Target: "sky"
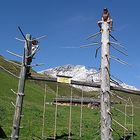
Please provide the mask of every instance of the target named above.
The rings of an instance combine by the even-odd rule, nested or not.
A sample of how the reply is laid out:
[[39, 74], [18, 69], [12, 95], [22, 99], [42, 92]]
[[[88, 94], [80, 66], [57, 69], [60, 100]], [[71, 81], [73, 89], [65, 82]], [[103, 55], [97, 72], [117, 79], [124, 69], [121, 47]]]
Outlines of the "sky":
[[81, 49], [80, 46], [91, 43], [91, 41], [100, 41], [100, 37], [96, 40], [97, 39], [90, 40], [86, 40], [87, 37], [99, 31], [99, 26], [98, 28], [97, 22], [101, 19], [102, 9], [106, 7], [109, 9], [111, 17], [114, 23], [113, 30], [111, 34], [117, 38], [118, 42], [123, 44], [127, 50], [128, 55], [127, 57], [110, 48], [111, 52], [110, 51], [111, 55], [115, 56], [129, 63], [129, 65], [123, 65], [111, 59], [111, 66], [110, 64], [111, 74], [126, 83], [134, 86], [140, 89], [140, 34], [140, 25], [139, 27], [140, 19], [140, 15], [139, 17], [140, 10], [139, 6], [140, 2], [139, 0], [11, 0], [13, 1], [5, 0], [1, 0], [0, 3], [0, 55], [2, 55], [8, 59], [21, 61], [22, 60], [6, 52], [8, 50], [14, 52], [18, 54], [22, 54], [23, 52], [24, 43], [16, 40], [15, 37], [23, 39], [17, 27], [20, 26], [25, 34], [30, 33], [34, 37], [38, 37], [43, 35], [47, 35], [47, 37], [40, 40], [40, 51], [36, 55], [35, 59], [33, 60], [33, 64], [42, 63], [46, 65], [39, 67], [33, 68], [38, 71], [67, 64], [84, 65], [89, 68], [93, 67], [97, 69], [100, 67], [100, 52], [97, 58], [95, 58], [95, 51], [97, 46], [86, 48]]

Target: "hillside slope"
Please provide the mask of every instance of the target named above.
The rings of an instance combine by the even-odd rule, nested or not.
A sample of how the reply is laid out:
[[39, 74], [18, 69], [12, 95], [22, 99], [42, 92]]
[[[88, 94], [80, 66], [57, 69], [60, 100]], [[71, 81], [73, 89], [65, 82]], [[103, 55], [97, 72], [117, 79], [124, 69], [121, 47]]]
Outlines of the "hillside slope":
[[[25, 92], [24, 105], [23, 111], [24, 117], [22, 118], [22, 122], [21, 126], [23, 126], [23, 129], [21, 129], [20, 134], [20, 139], [32, 139], [32, 138], [37, 136], [41, 137], [42, 129], [42, 122], [44, 95], [44, 91], [45, 83], [36, 82], [32, 81], [27, 81], [26, 84]], [[8, 137], [9, 137], [12, 129], [12, 122], [14, 111], [14, 106], [10, 103], [15, 103], [16, 95], [10, 90], [12, 89], [17, 92], [18, 80], [18, 79], [12, 76], [0, 68], [0, 120], [0, 125], [3, 129]], [[49, 120], [47, 127], [49, 133], [46, 135], [51, 136], [52, 136], [54, 127], [53, 128], [52, 123], [54, 126], [54, 114], [55, 108], [54, 104], [53, 106], [48, 105], [47, 110], [49, 112], [49, 116], [47, 116], [47, 120]], [[47, 89], [47, 97], [46, 102], [52, 102], [56, 95], [56, 84], [53, 84], [48, 82], [46, 83]], [[6, 61], [5, 61], [3, 57], [0, 57], [0, 65], [2, 66], [9, 71], [17, 75], [19, 75], [19, 71], [20, 69], [16, 66]], [[62, 126], [58, 131], [59, 136], [60, 135], [66, 133], [67, 133], [68, 125], [66, 124], [68, 117], [69, 108], [67, 107], [65, 108], [61, 108], [60, 110], [60, 114], [66, 114], [66, 117], [62, 120], [58, 122], [62, 123], [63, 120], [66, 127]], [[59, 85], [59, 96], [70, 96], [70, 87], [66, 85], [60, 84]], [[73, 96], [77, 96], [81, 95], [81, 91], [73, 88]], [[77, 108], [79, 109], [73, 112], [77, 114], [75, 116], [79, 115], [80, 108]], [[86, 110], [87, 114], [91, 114], [89, 111], [91, 110]], [[76, 123], [77, 118], [74, 118], [74, 119]], [[59, 120], [61, 117], [63, 116], [59, 116]], [[91, 122], [86, 122], [89, 123]]]
[[[21, 125], [23, 127], [20, 132], [20, 140], [31, 140], [33, 139], [38, 140], [42, 135], [43, 111], [44, 99], [45, 90], [44, 92], [45, 83], [47, 87], [46, 96], [46, 102], [52, 102], [53, 98], [55, 98], [56, 94], [57, 85], [53, 83], [48, 82], [40, 83], [28, 81], [27, 80], [26, 84], [23, 113], [24, 115]], [[12, 122], [14, 111], [14, 107], [11, 102], [15, 103], [16, 95], [11, 92], [11, 88], [12, 89], [17, 92], [18, 79], [12, 76], [1, 69], [0, 70], [0, 125], [3, 129], [8, 137], [10, 136], [12, 128]], [[95, 107], [92, 111], [90, 108], [83, 107], [82, 133], [82, 140], [91, 140], [94, 138], [100, 139], [99, 133], [100, 121], [100, 109]], [[58, 106], [57, 119], [57, 134], [60, 138], [58, 139], [67, 139], [66, 136], [68, 134], [69, 120], [69, 116], [70, 106]], [[140, 97], [132, 95], [131, 96], [127, 94], [118, 93], [116, 94], [120, 96], [124, 99], [128, 99], [130, 96], [134, 105], [134, 131], [137, 135], [133, 140], [140, 140], [140, 118], [139, 120], [140, 112]], [[44, 137], [48, 137], [53, 136], [54, 132], [55, 109], [56, 105], [46, 104], [45, 122], [44, 133], [43, 132]], [[79, 135], [80, 115], [81, 107], [77, 106], [72, 106], [72, 123], [71, 128], [72, 138], [79, 139]], [[125, 111], [125, 102], [113, 96], [112, 100], [120, 103], [113, 105], [112, 111], [113, 119], [117, 120], [120, 124], [124, 125], [125, 115], [118, 111], [117, 109], [123, 112]], [[71, 88], [68, 86], [59, 83], [58, 90], [58, 95], [70, 96], [71, 92]], [[113, 136], [115, 140], [119, 140], [120, 136], [122, 136], [124, 129], [120, 126], [113, 122], [113, 130], [114, 128]], [[0, 57], [0, 64], [7, 69], [18, 74], [19, 68], [18, 68], [12, 64], [8, 63], [4, 61], [3, 57]], [[81, 90], [73, 89], [73, 96], [81, 96]], [[84, 92], [84, 96], [96, 96], [98, 95], [92, 92], [88, 93]], [[129, 114], [132, 106], [127, 109]], [[129, 117], [128, 119], [129, 123], [131, 120]]]

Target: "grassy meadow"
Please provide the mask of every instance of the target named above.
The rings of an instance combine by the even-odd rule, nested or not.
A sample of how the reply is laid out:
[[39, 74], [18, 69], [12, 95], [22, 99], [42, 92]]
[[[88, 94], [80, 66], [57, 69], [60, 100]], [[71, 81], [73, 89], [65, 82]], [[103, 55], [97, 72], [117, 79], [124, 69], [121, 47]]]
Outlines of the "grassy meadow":
[[[27, 81], [26, 84], [23, 111], [24, 116], [22, 117], [20, 133], [20, 140], [38, 140], [43, 138], [45, 140], [49, 137], [54, 137], [55, 116], [55, 112], [56, 106], [52, 104], [46, 104], [44, 123], [44, 131], [42, 132], [43, 124], [43, 117], [44, 95], [46, 94], [46, 102], [51, 103], [56, 96], [56, 89], [57, 85], [55, 83], [45, 82], [40, 82], [40, 83], [32, 81]], [[92, 108], [83, 107], [83, 117], [82, 121], [81, 138], [80, 135], [80, 124], [81, 106], [72, 106], [71, 123], [71, 139], [90, 140], [100, 140], [100, 108], [96, 107]], [[12, 123], [14, 112], [15, 107], [11, 104], [16, 102], [16, 96], [11, 90], [17, 91], [18, 80], [1, 69], [0, 70], [0, 125], [5, 132], [8, 137], [10, 137], [12, 128]], [[123, 113], [125, 110], [125, 102], [119, 99], [115, 96], [113, 96], [112, 101], [119, 103], [112, 105], [112, 114], [113, 124], [112, 122], [113, 130], [113, 136], [114, 140], [119, 140], [121, 136], [123, 136], [124, 132], [124, 128], [117, 124], [116, 121], [120, 123], [120, 124], [124, 126], [125, 120], [125, 116]], [[70, 106], [58, 106], [56, 131], [57, 139], [64, 140], [68, 139], [69, 125], [69, 118]], [[133, 140], [140, 140], [140, 97], [123, 93], [115, 93], [125, 99], [131, 98], [133, 103], [134, 115], [133, 120], [134, 124], [133, 128], [136, 135]], [[63, 84], [58, 84], [58, 96], [71, 96], [71, 87]], [[11, 71], [15, 72], [15, 74], [19, 74], [19, 68], [5, 62], [1, 56], [0, 58], [0, 65], [1, 65]], [[132, 107], [129, 101], [127, 108], [127, 114], [126, 119], [128, 123], [131, 123], [132, 119], [131, 115]], [[77, 89], [73, 88], [73, 96], [81, 96], [82, 91]], [[84, 92], [84, 96], [97, 97], [97, 92], [92, 92], [88, 93]], [[126, 127], [131, 131], [131, 125]], [[45, 83], [47, 88], [46, 93], [45, 94]], [[44, 138], [42, 137], [42, 133], [43, 133]]]

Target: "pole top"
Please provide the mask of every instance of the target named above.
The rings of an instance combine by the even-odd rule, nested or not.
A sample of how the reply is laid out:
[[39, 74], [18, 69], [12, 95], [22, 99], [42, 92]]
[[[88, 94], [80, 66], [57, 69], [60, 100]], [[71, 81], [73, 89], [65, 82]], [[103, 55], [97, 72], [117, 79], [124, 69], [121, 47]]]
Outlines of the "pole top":
[[100, 29], [101, 32], [102, 30], [102, 24], [104, 23], [108, 23], [109, 25], [109, 30], [112, 31], [113, 25], [113, 20], [112, 20], [109, 12], [107, 8], [104, 8], [103, 11], [102, 16], [100, 21], [98, 21], [98, 25]]
[[31, 40], [31, 35], [30, 34], [26, 34], [26, 39]]

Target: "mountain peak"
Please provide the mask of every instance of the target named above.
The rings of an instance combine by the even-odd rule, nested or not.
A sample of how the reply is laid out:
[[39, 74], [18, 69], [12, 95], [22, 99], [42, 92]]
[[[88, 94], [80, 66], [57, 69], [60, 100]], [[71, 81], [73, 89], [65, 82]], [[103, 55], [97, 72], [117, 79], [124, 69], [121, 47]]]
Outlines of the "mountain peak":
[[[76, 65], [66, 64], [66, 65], [48, 69], [38, 72], [38, 73], [43, 74], [47, 76], [56, 78], [58, 74], [59, 75], [68, 76], [72, 77], [72, 80], [88, 82], [92, 82], [99, 83], [100, 81], [101, 74], [99, 69], [99, 71], [95, 70], [97, 69], [92, 68], [88, 68], [83, 65]], [[138, 89], [133, 86], [128, 85], [124, 83], [120, 83], [117, 81], [115, 82], [120, 84], [119, 85], [123, 87], [129, 89], [133, 89], [135, 90]], [[87, 87], [85, 88], [84, 86], [84, 90], [86, 91], [90, 91], [95, 90], [95, 88]], [[115, 86], [119, 86], [118, 85], [111, 82], [111, 85]], [[81, 86], [75, 86], [73, 87], [80, 88], [81, 88]]]

